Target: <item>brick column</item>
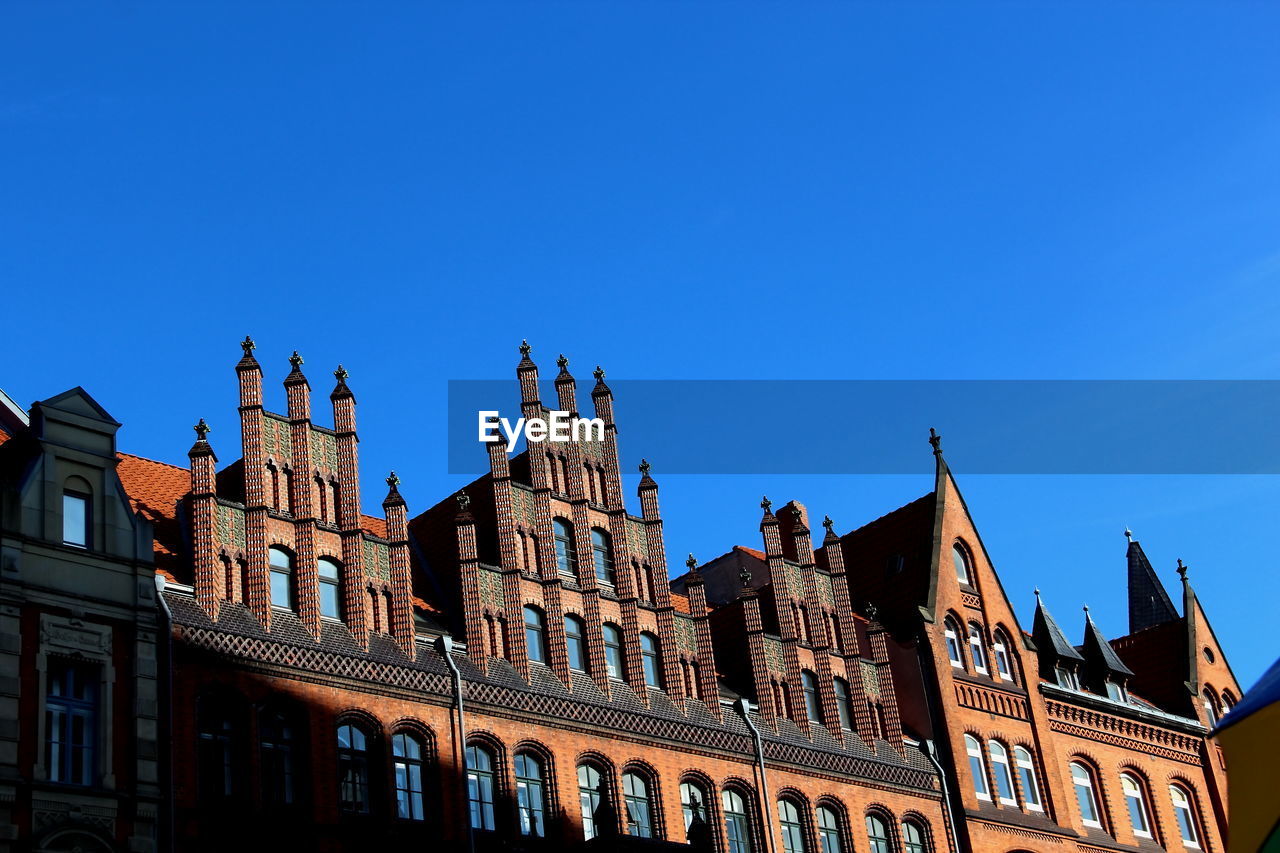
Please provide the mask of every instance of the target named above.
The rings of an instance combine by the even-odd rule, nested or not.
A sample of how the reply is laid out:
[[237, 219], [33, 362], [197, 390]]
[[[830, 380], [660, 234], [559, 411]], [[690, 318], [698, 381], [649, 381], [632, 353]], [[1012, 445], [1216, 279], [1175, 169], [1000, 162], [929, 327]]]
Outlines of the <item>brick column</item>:
[[293, 474], [290, 478], [290, 505], [294, 519], [294, 543], [296, 554], [294, 580], [299, 620], [317, 641], [321, 634], [318, 580], [315, 542], [314, 512], [312, 502], [312, 471], [310, 446], [310, 386], [301, 370], [303, 360], [296, 350], [290, 358], [292, 369], [284, 381], [287, 398], [287, 414], [290, 426], [290, 451]]
[[825, 611], [818, 593], [815, 562], [810, 531], [807, 522], [805, 508], [800, 503], [792, 502], [790, 535], [804, 585], [804, 596], [809, 615], [810, 641], [815, 661], [815, 670], [818, 683], [821, 716], [826, 727], [835, 740], [840, 743], [844, 742], [843, 729], [840, 724], [834, 685], [834, 677], [830, 660], [832, 640], [829, 635]]
[[868, 610], [869, 621], [867, 627], [869, 642], [871, 646], [872, 657], [877, 669], [877, 680], [879, 687], [879, 699], [884, 710], [885, 724], [885, 738], [895, 750], [901, 752], [903, 747], [901, 722], [887, 647], [886, 629], [877, 621], [877, 614], [875, 606], [871, 605]]
[[868, 699], [861, 664], [861, 652], [840, 539], [834, 534], [832, 519], [824, 517], [823, 525], [826, 530], [823, 546], [823, 554], [832, 577], [832, 586], [836, 604], [837, 620], [842, 638], [842, 655], [845, 665], [845, 677], [850, 686], [850, 697], [854, 725], [860, 738], [869, 745], [873, 742], [875, 730], [867, 704]]
[[246, 511], [246, 571], [248, 587], [242, 594], [247, 607], [268, 631], [271, 626], [267, 541], [267, 511], [265, 497], [265, 457], [263, 439], [262, 370], [252, 353], [255, 347], [251, 338], [247, 337], [241, 344], [244, 353], [236, 368], [239, 386], [242, 451], [242, 466]]
[[342, 542], [343, 572], [342, 584], [344, 617], [349, 630], [359, 646], [367, 651], [369, 640], [369, 625], [365, 606], [367, 579], [364, 563], [358, 461], [354, 395], [345, 382], [349, 375], [340, 364], [334, 375], [337, 383], [330, 397], [333, 409], [337, 460], [338, 498], [334, 511]]
[[386, 521], [389, 544], [389, 565], [392, 597], [391, 610], [388, 615], [389, 632], [410, 659], [415, 657], [415, 629], [412, 608], [412, 599], [408, 534], [407, 507], [398, 490], [399, 479], [393, 472], [387, 479], [389, 491], [382, 504]]
[[744, 572], [742, 576], [742, 590], [739, 597], [742, 602], [745, 628], [754, 686], [760, 718], [766, 724], [776, 730], [777, 726], [778, 709], [776, 708], [770, 682], [770, 673], [764, 647], [763, 625], [759, 607], [758, 593], [750, 584], [750, 575]]
[[202, 417], [195, 427], [197, 440], [189, 451], [190, 469], [190, 507], [192, 531], [192, 558], [196, 601], [213, 621], [217, 621], [222, 600], [227, 597], [223, 572], [219, 570], [216, 536], [216, 457], [206, 438], [210, 429]]
[[764, 541], [766, 556], [773, 587], [783, 654], [787, 689], [796, 724], [804, 733], [810, 734], [803, 691], [802, 677], [797, 646], [799, 629], [792, 610], [794, 600], [784, 559], [778, 519], [771, 511], [771, 502], [765, 497], [760, 504], [764, 512], [760, 528]]
[[718, 684], [709, 616], [707, 612], [704, 584], [701, 574], [697, 570], [697, 562], [691, 553], [688, 562], [690, 572], [686, 580], [686, 592], [689, 598], [691, 615], [695, 622], [698, 663], [699, 692], [706, 707], [716, 719], [721, 719]]
[[[480, 571], [474, 518], [469, 510], [470, 499], [464, 490], [456, 495], [458, 507], [455, 517], [455, 525], [464, 622], [468, 656], [482, 672], [487, 671], [486, 638], [484, 627], [483, 608], [479, 575]], [[526, 680], [529, 676], [527, 656], [511, 661]], [[520, 636], [523, 641], [523, 631], [519, 630]]]

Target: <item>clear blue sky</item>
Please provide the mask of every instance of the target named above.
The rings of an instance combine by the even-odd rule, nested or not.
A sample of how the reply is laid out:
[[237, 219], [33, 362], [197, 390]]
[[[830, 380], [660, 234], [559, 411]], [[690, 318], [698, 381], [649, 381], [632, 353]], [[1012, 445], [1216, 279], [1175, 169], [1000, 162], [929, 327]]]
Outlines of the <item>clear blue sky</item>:
[[[322, 404], [337, 361], [349, 367], [360, 410], [366, 507], [377, 508], [383, 472], [395, 466], [418, 510], [462, 484], [445, 472], [442, 417], [446, 379], [510, 377], [526, 336], [546, 369], [563, 350], [584, 379], [596, 361], [625, 378], [1280, 378], [1280, 6], [1238, 3], [519, 4], [146, 4], [7, 3], [0, 10], [0, 269], [4, 323], [0, 386], [25, 403], [81, 383], [123, 423], [122, 448], [181, 464], [202, 415], [225, 462], [236, 456], [235, 341], [252, 333], [278, 408], [290, 350], [301, 350]], [[1085, 601], [1108, 634], [1125, 633], [1123, 527], [1132, 526], [1171, 588], [1175, 558], [1184, 558], [1240, 678], [1249, 686], [1280, 651], [1271, 628], [1280, 612], [1274, 541], [1280, 486], [1277, 477], [965, 477], [965, 447], [948, 444], [949, 457], [1026, 628], [1037, 583], [1057, 616], [1078, 638]], [[661, 477], [662, 448], [624, 447], [628, 467], [648, 455], [661, 481], [671, 562], [758, 542], [758, 495], [799, 499], [852, 528], [927, 491], [932, 463], [922, 423], [918, 477]], [[751, 399], [724, 421], [755, 417]], [[1255, 440], [1275, 442], [1266, 423]]]

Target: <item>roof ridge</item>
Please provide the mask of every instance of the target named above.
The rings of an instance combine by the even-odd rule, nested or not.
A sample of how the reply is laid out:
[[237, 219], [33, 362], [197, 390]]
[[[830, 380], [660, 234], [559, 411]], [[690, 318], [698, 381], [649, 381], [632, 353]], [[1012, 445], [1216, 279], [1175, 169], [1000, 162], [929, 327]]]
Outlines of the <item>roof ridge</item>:
[[164, 466], [187, 474], [191, 473], [189, 468], [158, 460], [136, 454], [128, 453], [121, 451], [117, 451], [117, 457], [128, 457], [142, 461]]

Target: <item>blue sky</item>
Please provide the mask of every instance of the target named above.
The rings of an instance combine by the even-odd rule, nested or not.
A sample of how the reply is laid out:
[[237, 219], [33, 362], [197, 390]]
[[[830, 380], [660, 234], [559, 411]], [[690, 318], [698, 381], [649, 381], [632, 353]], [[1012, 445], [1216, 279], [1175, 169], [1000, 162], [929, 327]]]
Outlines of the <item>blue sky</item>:
[[[207, 417], [224, 462], [235, 456], [235, 341], [252, 333], [272, 384], [283, 378], [291, 350], [301, 350], [322, 404], [336, 363], [346, 364], [359, 400], [366, 507], [378, 505], [382, 471], [396, 467], [412, 505], [422, 509], [462, 483], [444, 465], [445, 380], [511, 377], [523, 337], [547, 370], [562, 350], [584, 379], [597, 361], [615, 378], [1280, 379], [1280, 52], [1274, 50], [1280, 7], [1261, 4], [1120, 3], [554, 4], [206, 5], [105, 4], [6, 3], [0, 10], [0, 260], [6, 322], [0, 386], [24, 403], [81, 383], [123, 423], [123, 449], [182, 463], [196, 417]], [[1108, 634], [1125, 633], [1123, 528], [1131, 525], [1171, 587], [1175, 558], [1184, 558], [1240, 679], [1250, 685], [1280, 650], [1256, 621], [1278, 616], [1280, 577], [1271, 564], [1280, 482], [1276, 477], [966, 477], [964, 446], [947, 444], [949, 458], [1026, 628], [1037, 583], [1060, 621], [1078, 635], [1085, 601]], [[626, 400], [617, 401], [627, 466], [648, 455], [661, 482], [671, 561], [758, 542], [758, 497], [798, 498], [847, 529], [925, 493], [933, 468], [922, 422], [918, 476], [661, 476], [661, 449], [626, 446]], [[751, 399], [736, 412], [703, 413], [709, 424], [758, 424]], [[1259, 425], [1259, 449], [1275, 440]]]

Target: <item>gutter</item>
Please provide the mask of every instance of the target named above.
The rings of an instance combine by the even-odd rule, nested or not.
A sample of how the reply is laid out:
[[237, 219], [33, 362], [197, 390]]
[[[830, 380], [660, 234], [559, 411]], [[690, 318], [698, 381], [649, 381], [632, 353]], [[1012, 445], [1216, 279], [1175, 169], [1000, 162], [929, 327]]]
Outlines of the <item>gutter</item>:
[[761, 733], [750, 717], [750, 702], [745, 698], [739, 698], [734, 704], [752, 734], [757, 768], [760, 778], [761, 805], [763, 810], [764, 824], [761, 834], [764, 840], [766, 853], [772, 853], [774, 845], [772, 816], [769, 805], [770, 797], [766, 776], [766, 767]]
[[447, 635], [441, 635], [434, 644], [435, 650], [440, 653], [451, 672], [458, 730], [459, 734], [455, 739], [455, 744], [462, 783], [460, 805], [460, 820], [465, 822], [467, 829], [467, 845], [470, 853], [475, 853], [475, 837], [469, 814], [469, 784], [465, 766], [466, 762], [466, 734], [461, 673], [451, 655], [453, 647], [452, 638]]
[[952, 811], [952, 804], [945, 771], [937, 757], [937, 747], [933, 740], [925, 739], [920, 745], [922, 751], [938, 773], [943, 799], [943, 804], [948, 834], [953, 850], [960, 850], [954, 827], [955, 823]]

